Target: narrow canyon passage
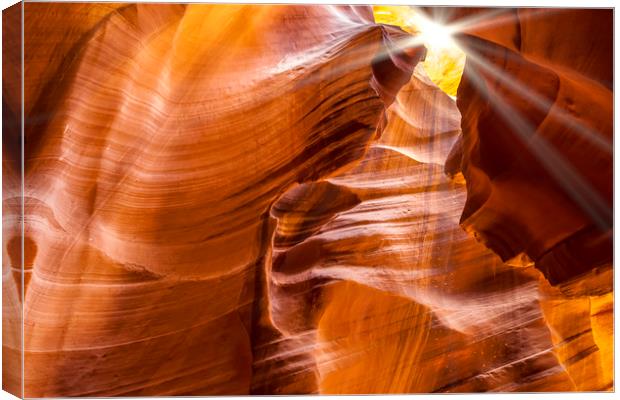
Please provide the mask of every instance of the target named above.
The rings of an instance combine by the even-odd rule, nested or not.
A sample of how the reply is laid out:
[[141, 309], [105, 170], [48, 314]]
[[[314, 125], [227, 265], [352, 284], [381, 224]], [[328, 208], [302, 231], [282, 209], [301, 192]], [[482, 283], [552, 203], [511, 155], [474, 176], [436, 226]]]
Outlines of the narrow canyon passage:
[[[5, 130], [3, 137], [3, 213], [4, 389], [18, 394], [23, 378], [25, 397], [272, 394], [357, 394], [504, 391], [596, 391], [613, 389], [612, 158], [612, 13], [607, 10], [484, 9], [287, 5], [128, 4], [26, 3], [24, 7], [24, 194], [20, 196], [19, 129]], [[18, 126], [21, 98], [5, 76], [5, 126]], [[418, 15], [457, 29], [436, 48], [418, 28], [430, 25]], [[3, 54], [7, 66], [19, 66], [20, 50], [12, 47]], [[16, 8], [3, 13], [4, 36], [9, 32]], [[18, 227], [23, 206], [24, 236]]]

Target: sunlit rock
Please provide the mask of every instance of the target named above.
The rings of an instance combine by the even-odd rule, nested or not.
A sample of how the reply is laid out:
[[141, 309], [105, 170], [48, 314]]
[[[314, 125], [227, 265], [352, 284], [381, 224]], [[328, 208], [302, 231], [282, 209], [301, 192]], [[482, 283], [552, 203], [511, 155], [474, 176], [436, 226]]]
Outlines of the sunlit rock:
[[440, 20], [434, 21], [422, 10], [407, 6], [373, 6], [374, 15], [377, 22], [398, 26], [417, 36], [417, 41], [424, 44], [427, 50], [424, 62], [422, 63], [427, 74], [434, 83], [443, 91], [451, 96], [455, 96], [462, 75], [465, 62], [465, 54], [452, 37], [453, 32], [446, 26], [442, 25]]
[[[3, 331], [4, 389], [30, 397], [291, 394], [362, 394], [448, 392], [613, 390], [613, 287], [610, 245], [611, 153], [607, 147], [612, 131], [609, 15], [607, 11], [540, 11], [350, 6], [270, 5], [24, 3], [3, 16], [3, 36], [18, 37], [21, 6], [25, 14], [24, 96], [21, 100], [20, 46], [5, 46], [3, 108]], [[553, 169], [568, 165], [593, 191], [573, 193], [575, 176]], [[24, 191], [21, 197], [21, 106], [24, 101]]]

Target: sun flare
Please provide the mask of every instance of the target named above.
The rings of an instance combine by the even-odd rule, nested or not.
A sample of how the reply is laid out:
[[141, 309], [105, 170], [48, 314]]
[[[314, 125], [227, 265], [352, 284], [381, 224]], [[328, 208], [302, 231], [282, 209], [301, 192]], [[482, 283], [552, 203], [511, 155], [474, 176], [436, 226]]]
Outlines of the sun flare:
[[419, 28], [422, 39], [427, 46], [440, 50], [445, 50], [457, 46], [453, 39], [449, 28], [426, 18], [420, 16], [417, 20], [417, 27]]
[[427, 54], [423, 66], [430, 79], [443, 91], [451, 96], [456, 96], [456, 92], [462, 76], [465, 60], [465, 54], [459, 47], [452, 37], [453, 33], [450, 27], [433, 21], [425, 16], [421, 11], [409, 6], [373, 6], [375, 22], [399, 26], [404, 30], [418, 36], [427, 49]]

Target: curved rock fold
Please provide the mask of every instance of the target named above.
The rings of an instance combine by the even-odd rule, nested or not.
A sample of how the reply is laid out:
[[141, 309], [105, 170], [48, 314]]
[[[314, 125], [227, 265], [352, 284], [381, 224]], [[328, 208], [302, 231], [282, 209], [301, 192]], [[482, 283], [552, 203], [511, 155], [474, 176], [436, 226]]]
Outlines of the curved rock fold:
[[[16, 394], [23, 379], [25, 397], [411, 393], [436, 392], [613, 390], [612, 152], [611, 14], [605, 10], [560, 10], [539, 15], [536, 10], [520, 9], [493, 14], [503, 23], [462, 31], [456, 38], [468, 56], [456, 102], [430, 81], [422, 65], [424, 46], [403, 46], [411, 37], [397, 26], [375, 24], [370, 6], [25, 3], [24, 8], [24, 189], [20, 193], [20, 99], [10, 82], [3, 94], [3, 214], [4, 388]], [[489, 10], [455, 8], [451, 21], [482, 15]], [[19, 65], [18, 49], [4, 52], [7, 67]], [[24, 376], [17, 374], [23, 354]], [[10, 16], [4, 12], [5, 35]]]

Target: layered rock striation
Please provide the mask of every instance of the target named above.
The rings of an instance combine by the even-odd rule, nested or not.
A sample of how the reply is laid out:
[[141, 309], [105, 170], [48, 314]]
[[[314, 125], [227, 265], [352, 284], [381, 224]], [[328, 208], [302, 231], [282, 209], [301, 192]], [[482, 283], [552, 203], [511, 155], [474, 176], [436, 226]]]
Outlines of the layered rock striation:
[[[24, 4], [24, 167], [20, 167], [20, 101], [14, 89], [3, 92], [3, 106], [16, 123], [3, 135], [3, 216], [4, 388], [26, 397], [181, 395], [607, 390], [613, 388], [613, 302], [611, 256], [611, 81], [606, 12], [580, 10], [540, 15], [531, 10], [506, 11], [501, 23], [480, 32], [464, 29], [459, 39], [468, 57], [456, 102], [433, 84], [422, 68], [423, 46], [403, 46], [409, 36], [397, 27], [374, 24], [371, 7], [283, 5], [80, 4], [28, 3]], [[598, 35], [599, 47], [589, 45], [576, 30], [568, 47], [549, 21], [577, 25]], [[485, 10], [466, 10], [453, 13], [454, 21], [484, 15]], [[7, 65], [19, 65], [21, 53], [14, 48]]]

